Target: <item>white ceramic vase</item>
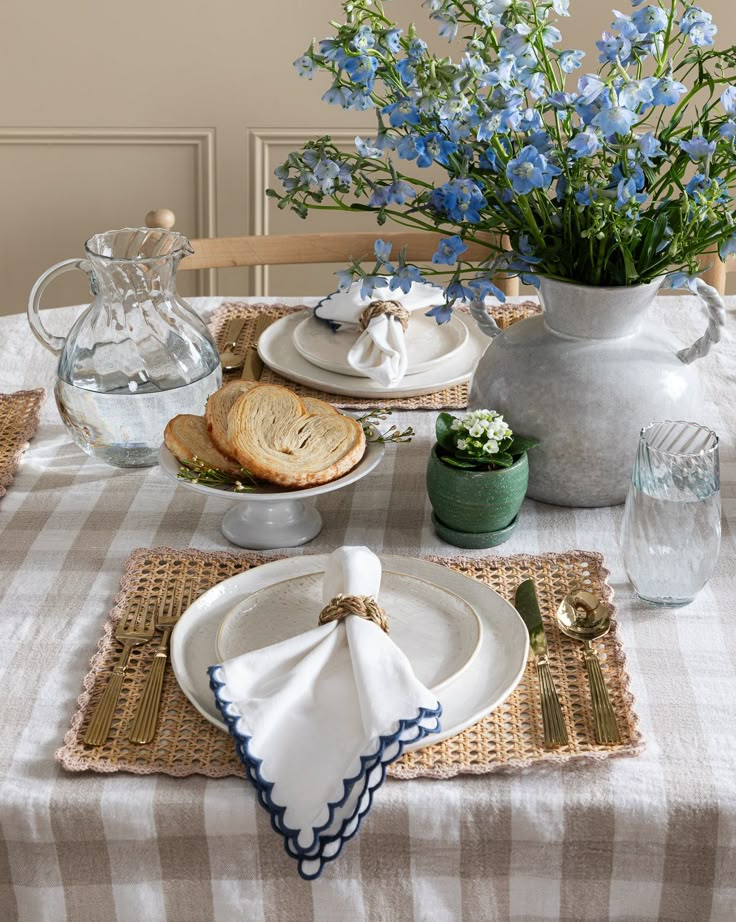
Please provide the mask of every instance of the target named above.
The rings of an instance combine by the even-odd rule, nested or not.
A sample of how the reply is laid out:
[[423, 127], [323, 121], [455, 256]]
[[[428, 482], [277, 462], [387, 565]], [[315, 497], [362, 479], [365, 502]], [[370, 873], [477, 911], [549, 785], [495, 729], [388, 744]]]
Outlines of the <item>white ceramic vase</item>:
[[566, 506], [587, 507], [614, 505], [625, 501], [641, 428], [652, 421], [665, 419], [702, 420], [702, 393], [698, 370], [691, 362], [707, 353], [712, 343], [718, 341], [725, 316], [724, 303], [715, 290], [698, 279], [697, 288], [710, 316], [706, 333], [686, 350], [648, 312], [663, 280], [636, 287], [598, 288], [543, 279], [539, 293], [544, 312], [500, 331], [481, 304], [470, 308], [482, 329], [493, 339], [476, 368], [470, 391], [469, 408], [491, 408], [502, 414], [517, 433], [540, 438], [541, 444], [529, 453], [530, 470], [528, 495], [535, 500]]

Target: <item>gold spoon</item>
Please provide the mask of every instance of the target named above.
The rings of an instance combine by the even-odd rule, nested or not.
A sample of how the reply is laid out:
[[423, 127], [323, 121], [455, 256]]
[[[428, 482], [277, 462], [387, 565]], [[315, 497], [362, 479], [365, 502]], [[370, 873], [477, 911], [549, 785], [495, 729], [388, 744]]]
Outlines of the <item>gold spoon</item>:
[[225, 373], [237, 372], [243, 367], [245, 356], [243, 353], [237, 354], [235, 350], [237, 343], [234, 341], [226, 344], [224, 348], [220, 353], [220, 357], [222, 368]]
[[225, 328], [224, 335], [226, 342], [219, 354], [223, 371], [226, 373], [238, 372], [242, 367], [245, 359], [245, 351], [236, 352], [238, 338], [245, 323], [245, 318], [241, 317], [235, 317], [230, 320]]
[[585, 589], [577, 589], [565, 596], [557, 612], [557, 620], [560, 628], [564, 634], [585, 644], [584, 654], [590, 686], [596, 738], [598, 743], [609, 744], [620, 742], [620, 733], [605, 683], [599, 660], [592, 642], [604, 636], [610, 629], [611, 606]]

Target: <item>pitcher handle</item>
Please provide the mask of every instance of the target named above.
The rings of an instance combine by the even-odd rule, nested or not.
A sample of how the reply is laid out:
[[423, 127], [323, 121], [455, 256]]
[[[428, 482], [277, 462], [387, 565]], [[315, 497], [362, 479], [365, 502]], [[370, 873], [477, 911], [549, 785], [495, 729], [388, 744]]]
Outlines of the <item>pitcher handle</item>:
[[493, 339], [502, 332], [502, 330], [487, 310], [485, 304], [481, 301], [473, 301], [470, 305], [470, 312], [482, 333]]
[[708, 317], [708, 325], [704, 334], [690, 346], [677, 352], [677, 356], [683, 363], [688, 364], [708, 354], [712, 345], [720, 341], [721, 331], [725, 323], [726, 314], [724, 302], [717, 290], [698, 277], [695, 281], [695, 291], [705, 305]]
[[85, 272], [91, 278], [91, 270], [90, 263], [84, 259], [77, 258], [61, 261], [47, 270], [37, 279], [30, 293], [27, 311], [29, 323], [34, 334], [39, 341], [53, 353], [58, 355], [62, 351], [66, 338], [51, 334], [44, 328], [40, 315], [40, 305], [41, 297], [47, 285], [57, 277], [67, 271], [74, 269], [79, 269]]

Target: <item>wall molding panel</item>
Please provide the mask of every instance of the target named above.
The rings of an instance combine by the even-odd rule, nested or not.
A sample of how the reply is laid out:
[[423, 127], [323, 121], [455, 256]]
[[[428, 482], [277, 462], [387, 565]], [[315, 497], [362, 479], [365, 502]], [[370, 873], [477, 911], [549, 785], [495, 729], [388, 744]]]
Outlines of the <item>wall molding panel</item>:
[[[363, 126], [351, 128], [254, 128], [249, 130], [249, 184], [249, 215], [250, 233], [256, 235], [269, 234], [269, 204], [271, 200], [266, 197], [266, 190], [276, 182], [273, 171], [276, 164], [272, 162], [272, 152], [275, 147], [288, 147], [290, 151], [299, 148], [308, 140], [326, 135], [330, 135], [337, 145], [352, 146], [356, 135], [364, 135], [371, 132]], [[254, 267], [253, 271], [251, 292], [256, 296], [269, 296], [269, 267]]]
[[[216, 235], [216, 183], [215, 128], [87, 128], [65, 127], [61, 128], [0, 128], [0, 146], [19, 145], [46, 147], [94, 145], [161, 147], [181, 146], [193, 148], [195, 159], [194, 175], [196, 208], [196, 237], [208, 237]], [[197, 295], [214, 295], [216, 282], [215, 270], [203, 270], [197, 274]], [[166, 202], [151, 202], [150, 207], [169, 207]], [[143, 224], [143, 213], [139, 221]]]

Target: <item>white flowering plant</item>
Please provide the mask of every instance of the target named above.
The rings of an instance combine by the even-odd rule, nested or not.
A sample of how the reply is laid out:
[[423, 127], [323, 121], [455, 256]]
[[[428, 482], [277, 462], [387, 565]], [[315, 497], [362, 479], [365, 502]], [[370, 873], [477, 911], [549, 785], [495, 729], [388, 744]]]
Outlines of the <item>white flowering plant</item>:
[[510, 467], [527, 451], [539, 444], [537, 439], [515, 435], [502, 416], [492, 410], [482, 409], [468, 412], [458, 417], [446, 412], [439, 414], [436, 423], [437, 453], [440, 460], [450, 466], [469, 470], [486, 471]]

